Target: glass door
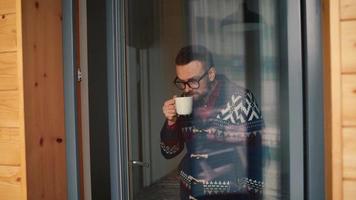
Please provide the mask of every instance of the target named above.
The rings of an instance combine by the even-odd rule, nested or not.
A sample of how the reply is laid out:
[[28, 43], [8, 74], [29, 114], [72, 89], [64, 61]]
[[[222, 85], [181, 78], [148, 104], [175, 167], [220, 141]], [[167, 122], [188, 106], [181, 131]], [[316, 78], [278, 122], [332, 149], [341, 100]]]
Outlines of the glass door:
[[111, 42], [114, 52], [109, 59], [113, 67], [111, 78], [109, 70], [109, 89], [118, 95], [111, 100], [117, 104], [112, 104], [117, 116], [113, 116], [111, 139], [111, 152], [117, 152], [117, 156], [111, 154], [112, 198], [133, 199], [303, 199], [303, 108], [302, 89], [300, 23], [298, 19], [300, 12], [299, 4], [291, 1], [281, 2], [273, 0], [128, 0], [114, 2], [112, 12], [114, 23], [109, 29], [115, 33]]

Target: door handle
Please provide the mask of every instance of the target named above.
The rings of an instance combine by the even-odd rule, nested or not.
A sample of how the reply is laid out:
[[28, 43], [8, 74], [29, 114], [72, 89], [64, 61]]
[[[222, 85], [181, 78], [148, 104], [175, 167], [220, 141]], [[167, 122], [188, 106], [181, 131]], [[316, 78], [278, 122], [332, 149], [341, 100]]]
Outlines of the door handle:
[[146, 162], [135, 160], [131, 160], [133, 161], [130, 161], [133, 166], [136, 166], [149, 168], [150, 166], [150, 164]]

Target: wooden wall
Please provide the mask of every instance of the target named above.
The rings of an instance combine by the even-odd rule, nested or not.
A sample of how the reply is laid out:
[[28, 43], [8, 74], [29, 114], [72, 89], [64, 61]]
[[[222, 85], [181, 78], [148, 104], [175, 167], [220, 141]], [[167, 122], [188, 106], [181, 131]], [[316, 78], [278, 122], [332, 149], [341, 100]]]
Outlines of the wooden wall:
[[0, 200], [22, 200], [26, 199], [35, 200], [43, 199], [54, 200], [65, 200], [67, 196], [65, 147], [64, 104], [63, 81], [62, 44], [62, 30], [61, 25], [62, 19], [61, 0], [0, 0]]
[[23, 96], [22, 67], [21, 25], [21, 5], [20, 0], [0, 0], [0, 200], [13, 200], [26, 199], [25, 147], [24, 140]]
[[342, 191], [343, 195], [343, 199], [348, 200], [355, 199], [356, 195], [356, 0], [340, 0], [340, 38], [341, 48], [340, 46], [341, 54], [341, 87], [342, 121], [341, 127], [342, 131], [342, 159], [343, 167], [342, 165], [343, 189]]
[[326, 158], [327, 198], [337, 200], [341, 199], [348, 200], [355, 199], [356, 193], [356, 95], [356, 0], [324, 0], [324, 39], [325, 49], [324, 53], [325, 69], [325, 109], [326, 115], [325, 119], [326, 141]]
[[37, 200], [41, 199], [56, 200], [65, 200], [67, 196], [66, 162], [65, 149], [66, 144], [65, 135], [64, 112], [63, 66], [62, 31], [62, 0], [22, 0], [22, 26], [23, 48], [24, 91], [25, 125], [25, 129], [27, 168], [27, 190], [29, 200]]

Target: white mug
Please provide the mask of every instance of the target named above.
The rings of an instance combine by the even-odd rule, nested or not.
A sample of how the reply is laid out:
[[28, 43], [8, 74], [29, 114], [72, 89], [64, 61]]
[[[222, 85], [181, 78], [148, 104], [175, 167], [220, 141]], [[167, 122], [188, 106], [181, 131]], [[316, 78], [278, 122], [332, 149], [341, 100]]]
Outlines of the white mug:
[[192, 113], [193, 104], [193, 100], [192, 96], [188, 96], [190, 97], [176, 97], [175, 100], [176, 111], [178, 115], [188, 115]]

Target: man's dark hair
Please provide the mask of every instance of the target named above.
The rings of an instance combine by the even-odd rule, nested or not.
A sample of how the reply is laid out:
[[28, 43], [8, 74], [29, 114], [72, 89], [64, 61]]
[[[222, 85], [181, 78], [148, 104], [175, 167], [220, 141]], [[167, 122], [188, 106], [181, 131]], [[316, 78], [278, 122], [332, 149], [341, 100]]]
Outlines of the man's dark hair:
[[200, 61], [204, 64], [205, 64], [205, 67], [208, 68], [212, 67], [214, 65], [211, 53], [207, 48], [201, 45], [190, 45], [182, 48], [181, 48], [176, 57], [175, 62], [176, 65], [185, 65], [195, 60]]

